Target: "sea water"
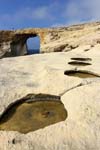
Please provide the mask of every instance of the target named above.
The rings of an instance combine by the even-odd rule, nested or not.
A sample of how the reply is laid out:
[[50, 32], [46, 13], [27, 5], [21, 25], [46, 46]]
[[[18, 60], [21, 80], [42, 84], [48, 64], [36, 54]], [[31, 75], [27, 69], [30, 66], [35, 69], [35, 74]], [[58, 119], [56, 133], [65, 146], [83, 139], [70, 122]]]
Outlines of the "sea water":
[[28, 56], [29, 55], [34, 54], [39, 54], [40, 52], [40, 50], [38, 49], [30, 49], [28, 50], [27, 51]]

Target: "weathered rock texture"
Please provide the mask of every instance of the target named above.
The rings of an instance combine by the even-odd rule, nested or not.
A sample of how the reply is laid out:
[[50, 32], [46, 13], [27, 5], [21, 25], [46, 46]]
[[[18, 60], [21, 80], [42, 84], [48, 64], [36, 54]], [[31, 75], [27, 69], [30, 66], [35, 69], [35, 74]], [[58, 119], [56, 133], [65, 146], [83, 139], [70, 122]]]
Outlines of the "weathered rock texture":
[[[36, 131], [32, 131], [25, 134], [15, 131], [6, 131], [6, 127], [4, 130], [0, 129], [0, 149], [3, 150], [66, 150], [100, 150], [100, 43], [96, 41], [99, 36], [99, 29], [97, 29], [100, 23], [82, 25], [83, 29], [79, 29], [80, 26], [69, 27], [66, 32], [62, 34], [71, 32], [77, 34], [77, 38], [71, 38], [72, 34], [68, 35], [68, 39], [66, 34], [66, 41], [69, 40], [70, 44], [73, 40], [73, 44], [78, 44], [81, 46], [74, 48], [72, 51], [64, 52], [43, 54], [10, 58], [6, 58], [0, 59], [0, 117], [8, 108], [10, 106], [17, 102], [17, 100], [20, 100], [24, 97], [29, 94], [40, 94], [38, 93], [53, 95], [60, 97], [60, 101], [64, 104], [64, 108], [67, 113], [67, 117], [62, 121], [51, 125], [51, 124], [43, 128], [40, 128]], [[9, 116], [13, 124], [13, 117]], [[22, 121], [20, 118], [19, 124], [21, 125]], [[70, 63], [68, 62], [72, 62], [75, 61], [78, 63]], [[53, 43], [57, 43], [56, 39]], [[82, 32], [79, 30], [85, 30]], [[27, 130], [27, 126], [24, 126]], [[87, 26], [89, 28], [86, 30]], [[89, 35], [93, 35], [92, 37]]]
[[[36, 94], [43, 93], [49, 94], [56, 95], [60, 96], [65, 108], [68, 113], [68, 115], [65, 121], [57, 123], [53, 125], [50, 125], [42, 129], [38, 130], [34, 132], [30, 132], [26, 134], [21, 134], [20, 132], [1, 130], [0, 133], [0, 149], [9, 150], [32, 150], [30, 149], [39, 150], [77, 150], [100, 150], [100, 80], [99, 76], [100, 76], [100, 66], [99, 68], [100, 60], [100, 53], [99, 48], [97, 46], [82, 54], [82, 50], [75, 50], [74, 53], [72, 52], [53, 53], [40, 55], [28, 56], [12, 58], [6, 58], [0, 60], [0, 114], [2, 115], [6, 108], [11, 104], [31, 93]], [[92, 78], [82, 78], [81, 76], [77, 77], [71, 76], [65, 75], [64, 72], [69, 70], [79, 70], [87, 72], [91, 74], [99, 75]], [[75, 58], [79, 57], [80, 58], [91, 58], [91, 65], [83, 66], [74, 66], [67, 63], [74, 57]], [[20, 118], [19, 124], [22, 123]], [[12, 118], [12, 125], [13, 123], [13, 116]], [[27, 130], [27, 126], [24, 126]]]
[[95, 22], [97, 23], [92, 23], [77, 25], [72, 26], [68, 27], [58, 28], [42, 28], [34, 28], [21, 30], [9, 31], [0, 31], [0, 57], [12, 56], [16, 56], [23, 55], [27, 53], [27, 46], [26, 42], [29, 37], [33, 37], [38, 36], [40, 37], [40, 51], [41, 53], [46, 52], [54, 52], [69, 51], [81, 46], [87, 46], [86, 50], [87, 50], [91, 47], [88, 47], [88, 45], [92, 46], [98, 43], [100, 43], [100, 22]]

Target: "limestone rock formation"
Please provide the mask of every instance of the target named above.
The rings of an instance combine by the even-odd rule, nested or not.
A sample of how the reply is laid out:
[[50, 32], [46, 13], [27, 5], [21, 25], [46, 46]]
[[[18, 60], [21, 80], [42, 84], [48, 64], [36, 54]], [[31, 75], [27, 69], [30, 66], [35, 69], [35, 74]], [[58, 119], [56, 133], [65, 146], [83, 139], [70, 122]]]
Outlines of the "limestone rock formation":
[[28, 38], [31, 37], [39, 36], [40, 38], [40, 52], [43, 53], [50, 52], [54, 52], [69, 51], [82, 46], [86, 46], [85, 50], [87, 51], [89, 49], [93, 46], [100, 42], [100, 22], [93, 22], [95, 23], [90, 23], [78, 25], [74, 25], [69, 27], [57, 28], [34, 28], [18, 30], [6, 31], [0, 31], [0, 55], [1, 59], [3, 57], [16, 56], [25, 55], [27, 52], [27, 45], [26, 43]]
[[[67, 28], [66, 28], [66, 32], [61, 32], [65, 30], [65, 29], [54, 29], [59, 31], [58, 34], [62, 34], [61, 39], [66, 39], [65, 41], [70, 41], [67, 43], [72, 43], [71, 45], [72, 49], [65, 52], [55, 52], [36, 55], [6, 58], [0, 59], [0, 149], [3, 150], [71, 150], [100, 150], [100, 66], [100, 49], [99, 36], [99, 23], [92, 23], [94, 24], [79, 25]], [[52, 45], [49, 43], [44, 45], [44, 49], [48, 45], [47, 51], [55, 47], [58, 42], [60, 47], [61, 45], [55, 33], [55, 40], [52, 39]], [[7, 42], [12, 41], [11, 37], [16, 35], [11, 31], [9, 39]], [[33, 119], [33, 125], [29, 122]], [[37, 127], [32, 131], [33, 126]], [[75, 39], [71, 37], [75, 35]], [[18, 31], [14, 31], [15, 33], [20, 32]], [[19, 33], [21, 34], [24, 31], [24, 30]], [[64, 45], [64, 40], [63, 40], [62, 44]], [[73, 34], [67, 34], [73, 32]], [[10, 125], [14, 125], [13, 127]]]

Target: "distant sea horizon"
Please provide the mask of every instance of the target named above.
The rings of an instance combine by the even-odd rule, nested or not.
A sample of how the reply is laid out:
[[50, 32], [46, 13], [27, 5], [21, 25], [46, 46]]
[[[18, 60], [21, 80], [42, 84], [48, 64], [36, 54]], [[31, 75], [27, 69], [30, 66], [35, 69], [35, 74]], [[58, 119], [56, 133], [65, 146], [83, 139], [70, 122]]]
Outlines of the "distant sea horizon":
[[36, 54], [40, 53], [40, 49], [28, 49], [27, 52], [30, 56], [32, 54]]

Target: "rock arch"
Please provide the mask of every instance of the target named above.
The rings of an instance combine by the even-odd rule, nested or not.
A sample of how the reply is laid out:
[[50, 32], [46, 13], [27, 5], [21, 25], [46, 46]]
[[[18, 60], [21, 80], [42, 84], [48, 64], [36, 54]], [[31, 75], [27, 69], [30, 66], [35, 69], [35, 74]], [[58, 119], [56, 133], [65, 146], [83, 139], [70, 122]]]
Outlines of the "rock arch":
[[11, 43], [11, 54], [14, 56], [21, 56], [22, 54], [22, 56], [27, 54], [27, 41], [29, 38], [39, 36], [38, 34], [22, 34], [20, 35], [19, 33]]
[[0, 38], [1, 36], [0, 43], [0, 58], [9, 57], [18, 56], [22, 56], [27, 54], [27, 39], [29, 38], [38, 36], [40, 40], [40, 53], [42, 53], [42, 47], [45, 42], [45, 36], [48, 35], [48, 31], [47, 29], [33, 28], [31, 29], [16, 30], [14, 31], [0, 31]]

